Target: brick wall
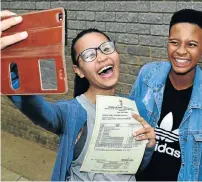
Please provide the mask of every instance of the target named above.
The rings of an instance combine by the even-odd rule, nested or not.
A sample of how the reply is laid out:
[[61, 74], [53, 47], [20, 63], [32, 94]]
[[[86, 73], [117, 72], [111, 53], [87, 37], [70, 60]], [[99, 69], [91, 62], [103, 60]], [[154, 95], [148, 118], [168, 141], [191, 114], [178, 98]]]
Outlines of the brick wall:
[[[73, 84], [74, 76], [70, 55], [70, 50], [71, 40], [75, 37], [77, 33], [86, 28], [94, 27], [104, 31], [114, 39], [120, 53], [121, 61], [121, 71], [120, 80], [117, 87], [117, 92], [119, 93], [128, 94], [135, 79], [142, 65], [155, 60], [167, 60], [166, 40], [167, 41], [169, 23], [171, 15], [176, 11], [185, 8], [192, 8], [198, 10], [202, 10], [202, 2], [198, 1], [116, 1], [63, 1], [45, 0], [41, 1], [37, 0], [22, 1], [6, 0], [2, 0], [1, 5], [2, 9], [8, 9], [19, 14], [32, 11], [60, 7], [64, 7], [67, 11], [67, 23], [68, 43], [66, 47], [66, 52], [67, 70], [69, 91], [66, 95], [48, 96], [45, 98], [51, 101], [55, 101], [62, 98], [71, 99], [73, 94], [74, 82]], [[11, 103], [7, 98], [3, 96], [1, 104], [2, 108], [2, 113], [1, 117], [2, 121], [2, 129], [15, 134], [38, 142], [54, 150], [57, 148], [58, 137], [32, 124], [31, 121], [21, 114]], [[202, 67], [202, 62], [200, 62], [200, 67]]]

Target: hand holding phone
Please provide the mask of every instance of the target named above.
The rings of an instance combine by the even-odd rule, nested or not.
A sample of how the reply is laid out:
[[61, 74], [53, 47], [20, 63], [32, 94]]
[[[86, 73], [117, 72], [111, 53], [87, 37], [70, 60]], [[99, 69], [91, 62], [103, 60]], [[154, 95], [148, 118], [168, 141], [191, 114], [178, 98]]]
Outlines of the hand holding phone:
[[[14, 20], [19, 17], [22, 17], [22, 21], [18, 24], [2, 31], [2, 36], [1, 40], [14, 36], [16, 37], [22, 35], [22, 31], [26, 34], [27, 31], [28, 36], [24, 35], [26, 39], [21, 38], [22, 41], [18, 42], [15, 38], [16, 44], [15, 42], [4, 44], [1, 53], [2, 57], [1, 64], [1, 93], [8, 95], [17, 95], [48, 94], [67, 93], [67, 87], [66, 68], [64, 51], [65, 41], [65, 13], [63, 8], [57, 8], [48, 10], [27, 13], [19, 16], [14, 15], [3, 18], [2, 22]], [[12, 76], [12, 68], [15, 64], [15, 71], [17, 68], [17, 72], [19, 81], [18, 87], [13, 87]]]
[[[17, 16], [16, 15], [15, 13], [5, 10], [3, 11], [1, 11], [0, 14], [1, 21], [0, 22], [0, 37], [2, 34], [2, 32], [22, 22], [22, 20], [23, 20], [21, 16]], [[20, 41], [26, 38], [27, 38], [28, 35], [26, 31], [22, 31], [24, 32], [17, 33], [9, 36], [5, 36], [1, 38], [0, 39], [0, 48], [1, 50], [8, 46]], [[5, 17], [9, 17], [7, 16], [15, 16], [17, 17], [11, 17], [4, 20], [1, 20]]]

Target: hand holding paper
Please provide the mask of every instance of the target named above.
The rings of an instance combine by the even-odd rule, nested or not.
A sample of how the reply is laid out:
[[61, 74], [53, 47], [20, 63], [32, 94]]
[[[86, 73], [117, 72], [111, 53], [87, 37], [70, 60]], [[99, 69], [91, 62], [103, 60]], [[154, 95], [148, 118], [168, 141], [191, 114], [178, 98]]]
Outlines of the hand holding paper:
[[136, 114], [131, 115], [138, 121], [142, 124], [143, 128], [139, 129], [135, 132], [134, 131], [133, 136], [137, 137], [136, 138], [136, 140], [148, 140], [147, 147], [149, 147], [149, 148], [154, 146], [156, 142], [155, 136], [155, 132], [153, 128], [140, 116]]
[[[80, 171], [84, 171], [98, 173], [126, 174], [135, 174], [141, 162], [146, 146], [147, 140], [138, 141], [132, 134], [139, 129], [142, 128], [142, 124], [132, 117], [133, 113], [139, 114], [136, 106], [135, 102], [128, 99], [114, 96], [97, 96], [96, 101], [96, 119], [94, 128], [90, 144]], [[148, 133], [147, 128], [137, 133]]]

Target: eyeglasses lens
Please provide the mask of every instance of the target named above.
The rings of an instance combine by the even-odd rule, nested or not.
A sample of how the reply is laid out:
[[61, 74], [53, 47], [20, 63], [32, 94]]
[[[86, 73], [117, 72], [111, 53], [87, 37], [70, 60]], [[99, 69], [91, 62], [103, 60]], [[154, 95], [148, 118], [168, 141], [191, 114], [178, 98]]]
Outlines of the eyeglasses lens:
[[115, 51], [115, 47], [113, 42], [106, 42], [102, 44], [101, 43], [100, 47], [96, 48], [90, 48], [82, 52], [81, 55], [84, 61], [89, 62], [93, 61], [97, 56], [97, 49], [100, 49], [102, 53], [107, 55], [113, 53]]

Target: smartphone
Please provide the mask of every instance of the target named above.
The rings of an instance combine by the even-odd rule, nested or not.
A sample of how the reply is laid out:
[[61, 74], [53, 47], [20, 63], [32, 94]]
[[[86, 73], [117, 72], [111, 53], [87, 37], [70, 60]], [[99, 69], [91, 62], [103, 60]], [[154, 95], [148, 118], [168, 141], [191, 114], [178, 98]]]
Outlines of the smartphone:
[[[63, 94], [68, 91], [67, 84], [67, 79], [65, 57], [65, 52], [64, 52], [66, 37], [65, 29], [66, 25], [66, 14], [64, 8], [56, 8], [47, 10], [32, 12], [20, 15], [24, 20], [19, 24], [10, 28], [2, 33], [2, 37], [14, 34], [19, 32], [26, 31], [28, 32], [28, 36], [26, 39], [5, 48], [1, 52], [1, 94], [10, 95], [22, 95], [45, 94]], [[11, 17], [5, 17], [4, 19]], [[15, 85], [14, 81], [17, 83]]]

